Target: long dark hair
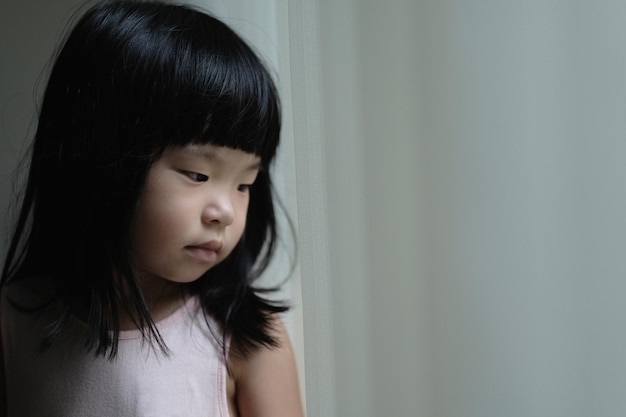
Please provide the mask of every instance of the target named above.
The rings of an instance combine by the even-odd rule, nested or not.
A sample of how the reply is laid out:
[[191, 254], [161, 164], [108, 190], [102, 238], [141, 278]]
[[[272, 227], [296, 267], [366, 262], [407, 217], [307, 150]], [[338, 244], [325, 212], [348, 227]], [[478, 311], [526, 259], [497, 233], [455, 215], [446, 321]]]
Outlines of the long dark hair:
[[272, 78], [253, 50], [226, 25], [210, 15], [187, 6], [178, 6], [150, 1], [104, 1], [89, 9], [79, 20], [66, 39], [51, 70], [40, 111], [22, 203], [2, 274], [2, 286], [35, 276], [50, 280], [66, 308], [44, 340], [44, 347], [56, 340], [76, 303], [87, 303], [89, 310], [87, 345], [99, 354], [116, 355], [119, 331], [118, 314], [121, 307], [132, 312], [146, 337], [166, 348], [150, 316], [133, 269], [130, 232], [136, 205], [150, 167], [168, 147], [194, 143], [209, 143], [254, 153], [261, 158], [261, 170], [252, 188], [245, 233], [229, 257], [189, 286], [193, 293], [198, 294], [205, 311], [216, 319], [243, 351], [276, 344], [271, 335], [271, 315], [287, 309], [286, 305], [269, 301], [252, 283], [264, 271], [274, 251], [277, 235], [270, 169], [279, 142], [280, 120], [279, 100]]

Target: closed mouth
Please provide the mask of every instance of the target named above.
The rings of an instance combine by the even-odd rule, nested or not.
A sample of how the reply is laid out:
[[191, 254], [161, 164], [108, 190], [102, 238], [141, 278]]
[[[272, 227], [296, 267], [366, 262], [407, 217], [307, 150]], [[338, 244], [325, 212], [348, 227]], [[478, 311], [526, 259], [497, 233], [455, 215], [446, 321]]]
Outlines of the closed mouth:
[[219, 253], [223, 245], [221, 241], [213, 240], [211, 241], [198, 244], [190, 245], [185, 248], [190, 255], [194, 258], [203, 262], [210, 263], [214, 263], [218, 258]]
[[195, 245], [188, 246], [191, 248], [195, 248], [216, 252], [216, 253], [220, 251], [223, 245], [222, 242], [215, 240]]

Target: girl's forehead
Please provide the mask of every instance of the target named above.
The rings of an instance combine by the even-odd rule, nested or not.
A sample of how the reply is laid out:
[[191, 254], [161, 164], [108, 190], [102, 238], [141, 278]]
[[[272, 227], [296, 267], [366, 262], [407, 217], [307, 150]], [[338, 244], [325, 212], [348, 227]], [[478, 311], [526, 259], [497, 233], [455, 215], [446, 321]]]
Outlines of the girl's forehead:
[[172, 148], [168, 151], [176, 155], [185, 156], [203, 159], [213, 164], [222, 165], [228, 165], [235, 164], [247, 169], [258, 169], [261, 164], [261, 158], [255, 154], [223, 146], [214, 145], [210, 144], [190, 144], [179, 147]]

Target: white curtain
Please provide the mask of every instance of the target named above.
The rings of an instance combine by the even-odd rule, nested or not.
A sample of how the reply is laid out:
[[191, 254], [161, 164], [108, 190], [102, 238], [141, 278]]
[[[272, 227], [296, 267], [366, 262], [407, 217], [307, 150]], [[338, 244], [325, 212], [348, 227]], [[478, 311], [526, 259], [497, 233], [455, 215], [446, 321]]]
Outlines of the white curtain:
[[347, 1], [318, 0], [319, 24], [326, 157], [332, 297], [334, 367], [329, 373], [335, 381], [333, 406], [336, 416], [431, 416], [460, 417], [613, 416], [626, 414], [626, 163], [626, 2], [548, 0], [519, 2], [495, 0]]

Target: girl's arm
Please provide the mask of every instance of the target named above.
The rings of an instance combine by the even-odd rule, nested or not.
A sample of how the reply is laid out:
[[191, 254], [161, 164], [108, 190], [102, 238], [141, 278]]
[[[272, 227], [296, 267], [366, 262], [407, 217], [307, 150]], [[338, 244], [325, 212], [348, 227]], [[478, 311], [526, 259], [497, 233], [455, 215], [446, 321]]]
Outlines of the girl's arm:
[[231, 361], [231, 369], [234, 379], [236, 404], [240, 417], [304, 417], [301, 401], [294, 355], [284, 324], [277, 318], [274, 328], [279, 347], [273, 349], [263, 348], [246, 359]]

